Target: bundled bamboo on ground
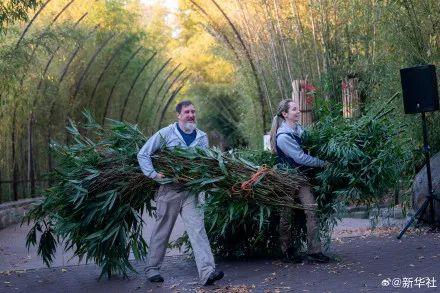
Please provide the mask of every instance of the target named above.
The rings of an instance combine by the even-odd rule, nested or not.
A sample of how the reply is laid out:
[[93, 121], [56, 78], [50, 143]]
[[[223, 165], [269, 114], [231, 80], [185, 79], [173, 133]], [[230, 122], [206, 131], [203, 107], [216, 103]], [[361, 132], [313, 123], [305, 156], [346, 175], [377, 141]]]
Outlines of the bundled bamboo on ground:
[[[87, 120], [81, 132], [73, 122], [68, 129], [75, 143], [69, 146], [55, 144], [51, 145], [56, 154], [58, 166], [50, 178], [56, 183], [45, 191], [43, 201], [32, 209], [26, 217], [27, 222], [34, 221], [34, 225], [27, 236], [27, 245], [37, 245], [37, 232], [41, 233], [38, 245], [38, 252], [48, 266], [52, 262], [57, 244], [64, 242], [67, 250], [72, 248], [74, 256], [93, 262], [102, 267], [102, 274], [121, 273], [125, 276], [129, 270], [134, 270], [129, 261], [131, 250], [136, 259], [144, 259], [147, 253], [147, 246], [142, 236], [142, 213], [146, 211], [151, 214], [154, 209], [151, 204], [159, 184], [142, 174], [136, 158], [137, 152], [146, 139], [136, 126], [112, 120], [110, 129], [106, 130], [96, 123], [90, 115], [86, 113]], [[175, 149], [171, 151], [166, 149], [154, 156], [153, 160], [157, 170], [162, 172], [168, 177], [162, 183], [172, 181], [182, 184], [184, 188], [197, 192], [206, 192], [210, 194], [220, 194], [231, 202], [237, 201], [252, 202], [257, 205], [288, 206], [294, 208], [304, 208], [295, 201], [295, 194], [298, 187], [304, 180], [300, 175], [286, 171], [282, 173], [269, 168], [260, 168], [232, 153], [226, 155], [217, 150], [187, 149]], [[87, 131], [95, 141], [81, 133]]]

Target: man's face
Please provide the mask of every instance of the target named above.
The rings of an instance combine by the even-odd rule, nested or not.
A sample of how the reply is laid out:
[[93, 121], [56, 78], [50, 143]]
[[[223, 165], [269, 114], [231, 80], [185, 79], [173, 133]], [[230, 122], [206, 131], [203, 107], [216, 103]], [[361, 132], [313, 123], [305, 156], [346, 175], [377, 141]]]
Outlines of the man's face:
[[178, 121], [180, 125], [195, 124], [196, 124], [196, 110], [194, 106], [195, 105], [190, 105], [182, 107], [181, 112], [177, 114]]

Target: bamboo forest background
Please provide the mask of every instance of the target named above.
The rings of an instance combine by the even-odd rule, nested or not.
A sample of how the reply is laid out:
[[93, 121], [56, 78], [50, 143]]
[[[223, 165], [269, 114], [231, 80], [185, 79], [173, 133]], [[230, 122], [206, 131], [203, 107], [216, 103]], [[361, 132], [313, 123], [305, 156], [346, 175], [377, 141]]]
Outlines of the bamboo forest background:
[[[271, 118], [280, 99], [291, 97], [291, 80], [305, 79], [316, 87], [313, 116], [317, 119], [325, 115], [342, 115], [342, 81], [348, 77], [358, 77], [363, 109], [387, 102], [395, 93], [400, 93], [399, 68], [428, 63], [440, 66], [440, 0], [384, 0], [179, 0], [177, 10], [167, 8], [159, 2], [150, 1], [146, 4], [135, 0], [47, 0], [43, 1], [29, 0], [14, 2], [7, 0], [0, 7], [0, 162], [0, 202], [38, 195], [38, 189], [48, 186], [51, 177], [44, 175], [56, 165], [48, 147], [52, 140], [70, 143], [66, 130], [69, 119], [81, 121], [81, 112], [87, 108], [99, 122], [105, 123], [105, 118], [129, 121], [136, 124], [148, 135], [175, 119], [174, 106], [177, 101], [188, 98], [195, 101], [199, 109], [199, 125], [210, 132], [213, 142], [232, 147], [262, 148], [262, 135], [269, 131]], [[402, 136], [413, 138], [415, 154], [421, 146], [421, 133], [418, 115], [403, 115], [401, 97], [390, 102], [390, 108], [397, 113], [396, 117], [408, 125]], [[440, 151], [440, 115], [436, 112], [428, 114], [432, 152]], [[414, 173], [421, 167], [420, 155], [414, 157]]]

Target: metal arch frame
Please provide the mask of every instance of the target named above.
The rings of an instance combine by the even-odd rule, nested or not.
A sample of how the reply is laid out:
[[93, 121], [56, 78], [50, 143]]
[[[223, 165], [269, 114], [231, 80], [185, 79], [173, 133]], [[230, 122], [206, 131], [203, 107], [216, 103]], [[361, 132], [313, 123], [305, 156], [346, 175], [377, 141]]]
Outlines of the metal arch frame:
[[73, 95], [69, 100], [70, 103], [74, 101], [81, 87], [83, 82], [86, 75], [90, 69], [93, 63], [96, 59], [98, 55], [108, 44], [116, 35], [116, 33], [112, 33], [114, 34], [111, 34], [95, 52], [92, 56], [91, 58], [79, 79], [76, 86], [75, 91]]
[[235, 26], [220, 6], [215, 0], [210, 0], [217, 8], [222, 14], [225, 18], [231, 27], [233, 29], [234, 33], [241, 44], [244, 50], [246, 56], [250, 64], [255, 80], [257, 87], [260, 103], [262, 115], [263, 125], [263, 131], [266, 131], [267, 125], [265, 108], [266, 108], [264, 96], [258, 75], [258, 71], [256, 69], [254, 62], [250, 53], [240, 34]]
[[107, 62], [105, 66], [99, 76], [92, 92], [91, 99], [90, 97], [90, 102], [93, 101], [94, 97], [95, 97], [96, 91], [106, 71], [110, 66], [113, 61], [116, 57], [122, 50], [125, 47], [132, 37], [127, 37], [114, 51], [114, 52], [110, 58]]
[[186, 81], [191, 75], [192, 74], [189, 74], [181, 80], [181, 85], [180, 85], [174, 90], [170, 96], [161, 112], [160, 118], [159, 121], [158, 126], [159, 128], [162, 124], [164, 117], [165, 114], [168, 109], [168, 108], [172, 101], [177, 95], [183, 87], [184, 86]]
[[[29, 138], [29, 148], [33, 147], [32, 129], [35, 122], [35, 114], [33, 110], [35, 107], [38, 99], [38, 93], [40, 89], [43, 82], [43, 79], [47, 72], [51, 63], [57, 52], [62, 46], [58, 46], [55, 50], [52, 55], [48, 61], [38, 84], [36, 92], [32, 102], [32, 107], [29, 116], [29, 128], [28, 132]], [[30, 189], [31, 194], [35, 194], [35, 182], [33, 179], [35, 175], [35, 171], [32, 163], [34, 160], [34, 156], [31, 149], [29, 149], [28, 154], [28, 176], [31, 182]], [[57, 19], [75, 0], [71, 0], [63, 9], [54, 19], [48, 27], [50, 27]], [[48, 153], [48, 166], [50, 170], [52, 163], [51, 157], [50, 150]], [[75, 27], [84, 19], [88, 12], [87, 12], [75, 23]], [[50, 139], [51, 133], [51, 126], [49, 120], [48, 131], [48, 139]], [[32, 53], [34, 54], [36, 47]]]
[[[78, 44], [78, 45], [72, 54], [65, 67], [63, 74], [60, 78], [58, 83], [58, 87], [59, 87], [64, 77], [68, 70], [71, 63], [75, 57], [78, 53], [81, 47], [81, 44]], [[54, 113], [55, 105], [56, 101], [54, 99], [51, 104], [51, 108], [49, 112], [49, 122], [52, 121], [52, 118]], [[83, 42], [84, 42], [94, 34], [94, 33], [100, 25], [101, 24], [97, 24], [93, 29], [93, 30], [88, 33], [82, 41]], [[88, 14], [84, 14], [80, 19], [81, 20]], [[76, 21], [78, 22], [74, 25], [76, 26], [80, 21]], [[49, 129], [52, 125], [49, 123]]]
[[[165, 85], [168, 80], [172, 75], [181, 65], [180, 63], [176, 65], [166, 76], [158, 90], [156, 92], [155, 96], [158, 96], [160, 92]], [[156, 108], [155, 102], [154, 100], [150, 108]]]
[[[37, 39], [36, 45], [32, 48], [32, 51], [30, 55], [30, 59], [33, 59], [34, 56], [36, 51], [40, 45], [40, 41], [49, 29], [56, 21], [67, 9], [75, 0], [72, 0], [64, 6], [61, 10], [52, 20], [39, 35]], [[25, 72], [20, 80], [20, 86], [22, 86], [26, 77], [27, 73], [28, 72]]]
[[107, 98], [107, 99], [103, 115], [101, 124], [104, 124], [105, 118], [107, 115], [107, 113], [111, 98], [113, 94], [115, 88], [121, 77], [123, 72], [125, 72], [126, 69], [129, 65], [131, 61], [143, 47], [142, 46], [138, 46], [140, 47], [134, 52], [132, 54], [126, 62], [121, 70], [119, 71], [118, 75], [113, 84], [110, 92]]
[[[79, 52], [79, 51], [82, 47], [82, 43], [80, 43], [76, 48], [69, 59], [59, 79], [59, 80], [58, 84], [60, 85], [67, 73], [70, 66], [73, 61], [73, 60]], [[97, 24], [82, 41], [84, 42], [92, 36], [96, 31], [100, 25], [101, 24]]]
[[[179, 72], [175, 77], [171, 83], [170, 83], [162, 96], [161, 101], [164, 101], [168, 93], [173, 86], [179, 79], [186, 70], [186, 68], [185, 68]], [[157, 109], [158, 110], [154, 113], [159, 113], [160, 111], [160, 104], [159, 102]], [[157, 126], [159, 127], [161, 123], [160, 118]], [[164, 105], [166, 106], [168, 102]], [[162, 117], [162, 114], [161, 115]]]
[[240, 65], [242, 64], [241, 60], [237, 52], [237, 49], [234, 47], [232, 43], [226, 35], [221, 29], [210, 15], [199, 5], [193, 0], [189, 0], [211, 23], [214, 27], [214, 28], [222, 37], [226, 43], [229, 48], [231, 49], [234, 54], [237, 61]]
[[152, 56], [147, 60], [139, 71], [131, 85], [127, 95], [124, 101], [120, 117], [121, 122], [122, 121], [125, 111], [126, 107], [128, 103], [129, 97], [138, 79], [142, 73], [148, 65], [154, 58], [157, 54], [157, 52], [154, 52]]
[[147, 95], [152, 86], [159, 75], [170, 62], [172, 59], [173, 58], [169, 58], [160, 68], [156, 73], [152, 80], [150, 82], [148, 86], [145, 91], [142, 99], [135, 119], [135, 120], [137, 124], [139, 119], [140, 113]]
[[16, 48], [17, 50], [19, 46], [25, 35], [29, 29], [32, 25], [33, 23], [39, 15], [44, 9], [52, 0], [47, 0], [40, 8], [36, 13], [28, 24], [25, 28], [21, 35], [20, 35], [19, 39], [16, 44]]
[[61, 11], [57, 14], [53, 20], [48, 26], [49, 27], [61, 16], [68, 7], [70, 7], [71, 3], [72, 5], [74, 1], [75, 1], [77, 0], [72, 0], [66, 4]]
[[[52, 62], [54, 57], [61, 47], [62, 46], [58, 46], [54, 51], [48, 61], [46, 65], [41, 78], [37, 87], [37, 93], [41, 87], [44, 77], [46, 74]], [[80, 19], [75, 23], [74, 28], [88, 15], [88, 12], [85, 12]]]
[[[35, 172], [33, 163], [34, 161], [32, 149], [33, 147], [33, 137], [32, 132], [33, 126], [35, 122], [35, 114], [33, 110], [36, 104], [37, 99], [37, 95], [35, 95], [32, 100], [31, 107], [29, 115], [28, 124], [28, 147], [29, 145], [28, 154], [28, 177], [30, 184], [30, 192], [32, 196], [35, 192], [35, 179], [34, 181]], [[31, 60], [40, 44], [40, 41], [43, 36], [56, 21], [67, 9], [75, 0], [72, 0], [64, 6], [56, 15], [52, 20], [46, 27], [42, 33], [38, 36], [36, 44], [32, 49], [31, 56]], [[48, 0], [38, 11], [34, 16], [25, 29], [21, 35], [16, 45], [16, 49], [17, 49], [21, 41], [26, 33], [38, 16], [49, 3], [52, 0]], [[26, 71], [21, 78], [19, 83], [22, 86], [26, 77]], [[14, 111], [14, 115], [17, 113]], [[16, 104], [13, 105], [16, 107]], [[15, 132], [15, 129], [12, 130]], [[13, 119], [15, 120], [15, 116]]]
[[172, 71], [171, 70], [165, 78], [159, 89], [157, 90], [156, 95], [156, 96], [159, 95], [160, 92], [163, 88], [168, 80], [172, 75], [181, 65], [181, 63], [178, 64], [174, 67]]
[[[25, 35], [32, 25], [34, 21], [35, 21], [38, 16], [42, 11], [52, 0], [47, 0], [40, 8], [36, 13], [28, 24], [23, 31], [19, 38], [19, 39], [16, 44], [16, 50], [23, 39]], [[98, 2], [100, 0], [95, 0], [95, 2]], [[70, 4], [69, 5], [70, 7]]]
[[[246, 45], [237, 29], [231, 20], [220, 6], [215, 0], [210, 0], [217, 8], [226, 20], [233, 31], [236, 37], [240, 43], [244, 51], [246, 58], [249, 63], [251, 67], [252, 74], [256, 84], [257, 88], [259, 103], [261, 108], [261, 112], [263, 120], [263, 127], [265, 132], [267, 126], [265, 109], [268, 102], [267, 98], [265, 99], [260, 82], [258, 70], [256, 68], [248, 47]], [[210, 19], [212, 19], [208, 15], [194, 0], [189, 1], [196, 6], [203, 13]], [[231, 43], [227, 41], [228, 45]], [[223, 37], [223, 35], [225, 34], [221, 33]]]
[[[55, 99], [51, 104], [51, 109], [49, 115], [49, 121], [53, 120], [52, 119], [53, 113], [52, 108], [53, 110], [55, 103]], [[87, 14], [88, 16], [88, 12], [87, 12], [76, 22], [74, 27], [75, 27], [84, 19]], [[47, 68], [49, 67], [51, 63], [53, 58], [54, 58], [56, 52], [55, 51], [48, 63]], [[83, 41], [85, 41], [89, 36], [88, 34], [84, 39]], [[99, 24], [93, 28], [96, 29], [99, 25]], [[47, 86], [44, 91], [45, 94], [45, 92], [47, 88]], [[62, 48], [61, 47], [60, 45], [58, 49]], [[93, 32], [94, 31], [90, 32], [93, 33]], [[60, 85], [60, 83], [57, 84]]]
[[[172, 87], [183, 73], [186, 71], [186, 68], [185, 68], [178, 73], [167, 87], [164, 92], [161, 99], [160, 98], [159, 102], [164, 100], [166, 96]], [[160, 108], [160, 103], [158, 103], [157, 107], [154, 112], [154, 113], [158, 113]]]

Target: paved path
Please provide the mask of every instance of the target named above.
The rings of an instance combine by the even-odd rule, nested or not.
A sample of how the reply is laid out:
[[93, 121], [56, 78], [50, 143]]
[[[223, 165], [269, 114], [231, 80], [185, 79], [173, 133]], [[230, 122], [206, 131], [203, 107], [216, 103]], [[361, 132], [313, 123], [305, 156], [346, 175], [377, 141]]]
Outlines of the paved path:
[[[25, 237], [30, 228], [26, 225], [21, 226], [18, 224], [0, 230], [0, 271], [16, 270], [44, 268], [45, 266], [42, 260], [37, 254], [37, 248], [32, 246], [29, 252], [25, 245]], [[350, 219], [348, 218], [343, 220], [336, 228], [332, 238], [338, 238], [350, 236], [363, 235], [371, 232], [370, 223], [369, 219]], [[62, 247], [58, 247], [52, 267], [62, 267], [83, 264], [78, 262], [78, 258], [72, 258], [71, 252], [64, 252]], [[171, 240], [174, 240], [183, 234], [184, 226], [179, 216], [171, 236]], [[378, 226], [393, 226], [397, 225], [402, 226], [405, 220], [398, 220], [391, 219], [387, 220], [382, 220]], [[152, 219], [144, 217], [146, 224], [144, 228], [144, 234], [147, 240], [150, 238]], [[168, 256], [183, 254], [176, 249], [167, 251]]]
[[[194, 261], [177, 250], [169, 250], [162, 271], [166, 283], [160, 285], [153, 285], [147, 281], [143, 274], [145, 263], [132, 260], [132, 264], [140, 274], [131, 273], [129, 279], [116, 278], [97, 280], [101, 269], [93, 264], [78, 263], [78, 259], [68, 260], [72, 255], [59, 249], [52, 268], [46, 268], [36, 253], [36, 248], [32, 248], [29, 253], [25, 247], [25, 236], [30, 227], [16, 225], [0, 230], [0, 292], [181, 292], [293, 292], [395, 292], [400, 289], [404, 292], [434, 292], [438, 288], [428, 288], [426, 284], [416, 283], [416, 277], [422, 277], [425, 283], [428, 278], [440, 281], [440, 234], [415, 233], [413, 229], [398, 242], [396, 236], [406, 220], [382, 220], [378, 223], [379, 229], [371, 230], [369, 219], [344, 219], [335, 229], [329, 253], [335, 257], [335, 261], [329, 264], [305, 264], [286, 265], [275, 259], [261, 259], [234, 261], [218, 261], [218, 267], [226, 272], [225, 278], [215, 286], [208, 288], [199, 286]], [[405, 278], [413, 278], [412, 288], [397, 288], [390, 285], [385, 287], [380, 284], [396, 278], [401, 281]], [[183, 225], [179, 218], [172, 235], [172, 239], [176, 239], [183, 231]], [[148, 230], [151, 224], [151, 219], [146, 219], [146, 238], [149, 238]]]
[[[133, 261], [133, 265], [140, 273], [130, 275], [130, 279], [115, 278], [96, 281], [101, 269], [94, 265], [71, 266], [63, 268], [41, 269], [0, 273], [0, 292], [173, 292], [344, 292], [436, 292], [438, 288], [427, 288], [440, 285], [440, 252], [439, 247], [440, 235], [431, 233], [409, 234], [399, 241], [395, 236], [399, 229], [394, 229], [377, 229], [376, 235], [348, 237], [333, 241], [330, 253], [337, 259], [329, 264], [285, 264], [273, 259], [260, 259], [244, 261], [220, 261], [217, 266], [226, 272], [225, 278], [212, 287], [200, 287], [197, 283], [195, 266], [192, 260], [183, 255], [167, 256], [162, 271], [165, 281], [162, 285], [154, 285], [148, 282], [143, 275], [144, 263]], [[386, 286], [381, 285], [393, 280], [397, 283]], [[427, 285], [428, 278], [436, 283]], [[405, 286], [413, 288], [401, 288]]]

